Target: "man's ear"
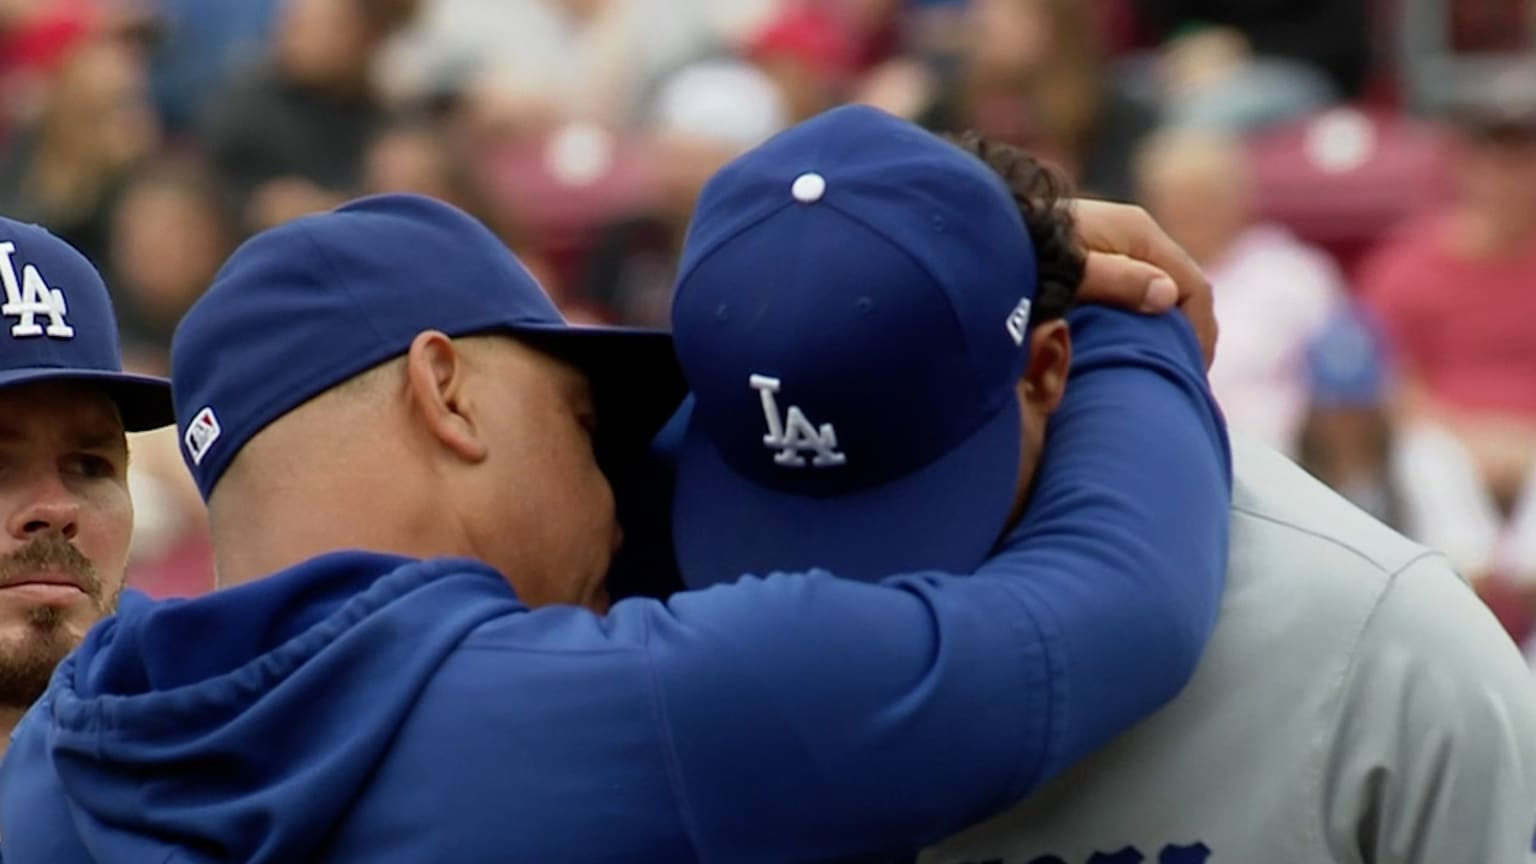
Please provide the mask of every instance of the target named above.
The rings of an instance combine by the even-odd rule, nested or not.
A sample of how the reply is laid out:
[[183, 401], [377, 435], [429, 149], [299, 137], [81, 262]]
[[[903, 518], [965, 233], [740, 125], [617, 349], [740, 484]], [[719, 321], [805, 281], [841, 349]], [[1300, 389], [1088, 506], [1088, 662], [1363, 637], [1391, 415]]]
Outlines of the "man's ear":
[[1051, 414], [1058, 407], [1065, 393], [1071, 362], [1071, 345], [1069, 328], [1065, 320], [1057, 319], [1037, 325], [1031, 329], [1028, 365], [1019, 388], [1025, 405], [1043, 414]]
[[406, 375], [411, 409], [429, 436], [458, 457], [471, 462], [479, 462], [487, 457], [488, 450], [477, 424], [476, 407], [469, 396], [468, 380], [471, 364], [460, 346], [442, 332], [424, 330], [413, 339], [406, 356]]

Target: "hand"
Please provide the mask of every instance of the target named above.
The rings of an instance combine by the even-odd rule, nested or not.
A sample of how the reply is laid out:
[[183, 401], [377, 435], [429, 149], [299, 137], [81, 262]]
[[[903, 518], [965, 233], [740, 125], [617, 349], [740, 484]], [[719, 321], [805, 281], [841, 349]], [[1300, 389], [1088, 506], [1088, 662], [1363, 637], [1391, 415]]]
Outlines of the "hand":
[[1209, 370], [1214, 354], [1219, 329], [1214, 314], [1212, 287], [1194, 260], [1139, 206], [1080, 199], [1073, 202], [1079, 238], [1088, 254], [1084, 280], [1077, 296], [1080, 302], [1115, 306], [1156, 314], [1176, 306], [1189, 318]]

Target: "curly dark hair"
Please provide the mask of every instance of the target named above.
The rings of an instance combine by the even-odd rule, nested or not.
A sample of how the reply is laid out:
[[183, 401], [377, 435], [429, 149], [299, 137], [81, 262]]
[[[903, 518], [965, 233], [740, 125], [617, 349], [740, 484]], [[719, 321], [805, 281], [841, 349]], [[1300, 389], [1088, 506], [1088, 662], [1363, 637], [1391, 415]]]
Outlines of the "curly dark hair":
[[1029, 320], [1031, 326], [1063, 317], [1075, 304], [1077, 290], [1084, 276], [1086, 255], [1077, 238], [1075, 218], [1071, 208], [1073, 185], [1059, 170], [1041, 161], [1023, 149], [969, 131], [951, 139], [957, 146], [977, 157], [1005, 181], [1018, 208], [1035, 251], [1038, 275], [1038, 287]]

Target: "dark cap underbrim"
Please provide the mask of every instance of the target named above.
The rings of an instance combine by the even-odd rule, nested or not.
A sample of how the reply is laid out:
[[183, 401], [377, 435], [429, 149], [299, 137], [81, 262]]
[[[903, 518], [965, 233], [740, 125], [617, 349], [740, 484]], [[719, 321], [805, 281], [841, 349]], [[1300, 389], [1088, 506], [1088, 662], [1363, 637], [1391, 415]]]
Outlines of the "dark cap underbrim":
[[687, 385], [675, 355], [671, 334], [664, 331], [632, 328], [522, 325], [512, 329], [513, 334], [528, 344], [581, 370], [589, 379], [597, 416], [596, 450], [598, 461], [605, 469], [614, 468], [641, 456], [687, 395]]
[[66, 368], [29, 368], [0, 372], [0, 388], [47, 381], [73, 381], [91, 384], [99, 388], [118, 405], [126, 432], [142, 432], [176, 424], [173, 407], [171, 384], [167, 379], [105, 370], [70, 369]]

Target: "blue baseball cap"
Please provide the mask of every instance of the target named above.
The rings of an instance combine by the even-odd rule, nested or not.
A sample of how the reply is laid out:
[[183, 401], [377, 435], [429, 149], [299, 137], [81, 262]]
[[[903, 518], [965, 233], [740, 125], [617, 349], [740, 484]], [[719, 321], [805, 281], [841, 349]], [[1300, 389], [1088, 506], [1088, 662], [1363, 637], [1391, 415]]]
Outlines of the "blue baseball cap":
[[1328, 408], [1377, 407], [1382, 405], [1386, 396], [1388, 371], [1384, 347], [1374, 324], [1363, 310], [1347, 305], [1334, 313], [1309, 343], [1305, 352], [1310, 401], [1314, 406]]
[[127, 373], [123, 371], [118, 331], [112, 303], [101, 277], [81, 253], [40, 226], [0, 218], [0, 388], [40, 381], [83, 381], [98, 387], [118, 405], [126, 431], [143, 431], [171, 424], [174, 420], [169, 380]]
[[1029, 312], [1036, 290], [1036, 259], [1018, 209], [1004, 183], [982, 161], [911, 123], [866, 106], [833, 109], [780, 134], [729, 164], [710, 181], [701, 194], [685, 246], [673, 311], [676, 350], [695, 398], [680, 457], [674, 501], [674, 542], [684, 579], [695, 586], [773, 570], [826, 568], [842, 576], [868, 579], [924, 567], [965, 573], [981, 562], [996, 543], [1012, 508], [1019, 476], [1021, 417], [1015, 389], [1027, 366]]
[[183, 455], [205, 500], [240, 449], [267, 425], [326, 390], [405, 352], [418, 333], [434, 329], [452, 337], [504, 332], [569, 363], [588, 375], [598, 416], [597, 454], [601, 464], [641, 453], [686, 393], [666, 332], [568, 325], [532, 276], [496, 236], [473, 217], [445, 203], [419, 195], [392, 194], [362, 198], [332, 211], [300, 218], [256, 235], [239, 247], [177, 327], [172, 346], [172, 377]]

